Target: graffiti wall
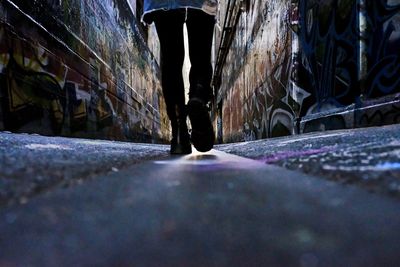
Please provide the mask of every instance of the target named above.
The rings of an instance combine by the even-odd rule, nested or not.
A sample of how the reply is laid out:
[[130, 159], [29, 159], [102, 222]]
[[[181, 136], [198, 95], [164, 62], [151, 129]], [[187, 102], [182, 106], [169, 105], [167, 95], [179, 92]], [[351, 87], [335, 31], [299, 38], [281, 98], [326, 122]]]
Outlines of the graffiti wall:
[[[236, 5], [240, 5], [240, 18], [234, 28], [235, 33], [220, 77], [221, 82], [217, 89], [217, 98], [219, 134], [225, 142], [249, 140], [315, 131], [358, 127], [396, 123], [400, 122], [400, 66], [399, 62], [400, 22], [400, 0], [255, 0], [253, 1], [236, 1]], [[224, 20], [229, 11], [224, 2], [219, 15], [220, 22]]]
[[[295, 110], [291, 107], [292, 96], [289, 92], [290, 82], [289, 78], [292, 59], [292, 35], [289, 22], [291, 6], [290, 1], [276, 1], [257, 0], [248, 2], [248, 6], [244, 8], [235, 30], [235, 36], [231, 45], [221, 77], [221, 86], [218, 91], [217, 102], [223, 102], [220, 111], [223, 138], [224, 142], [258, 139], [276, 135], [291, 134]], [[223, 21], [226, 12], [221, 12], [219, 20]]]
[[45, 0], [41, 1], [5, 0], [0, 3], [0, 130], [56, 135], [150, 142], [168, 140], [169, 129], [161, 92], [158, 65], [153, 55], [148, 48], [143, 32], [134, 14], [135, 1], [99, 0], [65, 0], [61, 1]]
[[361, 108], [370, 107], [370, 113], [358, 112], [356, 118], [356, 123], [361, 126], [377, 125], [400, 122], [400, 106], [399, 102], [400, 86], [400, 0], [370, 0], [365, 2], [361, 9], [363, 16], [361, 20], [361, 24], [362, 34], [360, 39], [361, 47], [363, 50], [363, 60], [365, 64], [361, 79], [362, 87], [362, 91]]
[[318, 130], [373, 126], [400, 122], [398, 95], [400, 91], [399, 60], [400, 22], [398, 18], [400, 14], [400, 1], [384, 0], [310, 1], [301, 0], [298, 4], [299, 28], [296, 33], [300, 47], [297, 66], [298, 78], [297, 85], [310, 95], [305, 106], [298, 117], [303, 119], [299, 130], [306, 132]]

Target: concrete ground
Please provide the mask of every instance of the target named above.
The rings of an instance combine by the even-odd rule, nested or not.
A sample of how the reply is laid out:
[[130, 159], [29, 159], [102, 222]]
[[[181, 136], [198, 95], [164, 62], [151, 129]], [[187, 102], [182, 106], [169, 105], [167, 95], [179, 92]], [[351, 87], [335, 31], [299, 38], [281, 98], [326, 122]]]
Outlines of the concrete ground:
[[81, 183], [98, 175], [117, 171], [145, 160], [168, 156], [168, 146], [162, 145], [129, 143], [98, 140], [79, 139], [22, 134], [15, 134], [0, 132], [0, 206], [15, 203], [25, 203], [33, 196], [52, 189], [53, 187], [68, 186], [72, 184]]
[[[182, 157], [168, 156], [168, 146], [136, 144], [94, 140], [74, 139], [0, 133], [0, 184], [2, 200], [0, 208], [0, 266], [400, 266], [400, 202], [393, 183], [398, 183], [400, 168], [395, 167], [400, 163], [396, 153], [400, 141], [399, 126], [322, 133], [220, 146], [208, 153], [196, 153]], [[239, 157], [232, 153], [252, 158]], [[370, 184], [369, 177], [375, 177]]]
[[362, 187], [368, 191], [394, 197], [400, 198], [400, 124], [379, 127], [312, 133], [302, 135], [223, 145], [217, 147], [219, 150], [249, 158], [271, 165], [275, 165], [302, 172], [344, 184], [353, 184]]

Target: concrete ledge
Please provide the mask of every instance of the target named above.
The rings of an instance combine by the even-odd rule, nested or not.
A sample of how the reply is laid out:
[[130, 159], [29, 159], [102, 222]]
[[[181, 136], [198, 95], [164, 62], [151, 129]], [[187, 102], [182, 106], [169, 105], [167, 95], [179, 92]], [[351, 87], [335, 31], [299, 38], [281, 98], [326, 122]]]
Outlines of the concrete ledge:
[[400, 122], [400, 102], [398, 94], [381, 98], [380, 99], [364, 101], [357, 105], [355, 104], [349, 106], [341, 109], [334, 109], [327, 112], [323, 112], [303, 117], [301, 119], [299, 128], [301, 133], [330, 130], [347, 129], [395, 124]]

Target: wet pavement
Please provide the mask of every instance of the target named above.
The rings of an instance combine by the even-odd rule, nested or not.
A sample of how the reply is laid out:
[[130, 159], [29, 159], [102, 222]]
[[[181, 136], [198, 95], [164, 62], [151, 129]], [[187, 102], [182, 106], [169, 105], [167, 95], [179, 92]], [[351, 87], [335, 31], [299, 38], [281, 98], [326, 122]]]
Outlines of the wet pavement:
[[330, 266], [393, 266], [400, 261], [400, 236], [400, 222], [399, 203], [389, 198], [380, 197], [355, 187], [345, 187], [341, 185], [215, 151], [209, 153], [142, 163], [121, 171], [102, 176], [77, 186], [57, 189], [50, 193], [36, 197], [26, 204], [3, 209], [0, 214], [0, 266]]
[[[388, 178], [396, 181], [399, 170], [394, 167], [399, 157], [395, 157], [399, 126], [330, 132], [220, 146], [208, 153], [195, 153], [182, 157], [168, 155], [168, 146], [139, 144], [94, 140], [59, 138], [1, 133], [0, 171], [1, 191], [13, 193], [3, 195], [3, 204], [0, 208], [0, 266], [308, 266], [398, 266], [400, 259], [400, 204], [396, 194], [386, 190]], [[361, 174], [382, 176], [370, 187], [364, 184]], [[225, 153], [219, 149], [245, 155], [256, 160]], [[348, 172], [353, 175], [355, 182], [349, 186]], [[313, 171], [309, 176], [303, 167], [308, 164]], [[338, 179], [330, 177], [329, 172], [337, 172]], [[372, 158], [366, 163], [364, 152]], [[298, 171], [289, 170], [276, 165], [282, 165]], [[322, 166], [336, 166], [334, 170]], [[31, 190], [38, 185], [42, 190]], [[353, 167], [350, 172], [344, 167]]]
[[312, 133], [301, 135], [225, 145], [218, 146], [219, 150], [249, 158], [271, 165], [275, 165], [298, 171], [346, 184], [352, 184], [360, 186], [369, 191], [400, 198], [400, 125], [390, 125], [390, 126]]
[[31, 197], [58, 186], [68, 186], [72, 184], [80, 183], [97, 175], [117, 171], [147, 159], [162, 157], [168, 156], [168, 146], [163, 145], [141, 144], [97, 140], [51, 137], [27, 134], [14, 134], [0, 131], [0, 206], [18, 202], [23, 203], [27, 202]]

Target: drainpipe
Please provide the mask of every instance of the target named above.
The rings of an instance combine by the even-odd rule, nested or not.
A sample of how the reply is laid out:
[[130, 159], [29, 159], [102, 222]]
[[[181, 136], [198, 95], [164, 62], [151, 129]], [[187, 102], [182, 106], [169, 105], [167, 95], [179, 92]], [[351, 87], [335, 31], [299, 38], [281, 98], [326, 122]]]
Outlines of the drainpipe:
[[368, 31], [367, 18], [367, 11], [366, 0], [358, 0], [358, 19], [359, 39], [359, 43], [358, 62], [359, 66], [358, 67], [358, 78], [360, 85], [360, 99], [361, 101], [366, 90], [365, 86], [365, 82], [367, 77], [368, 72], [367, 51], [367, 47], [366, 43]]

